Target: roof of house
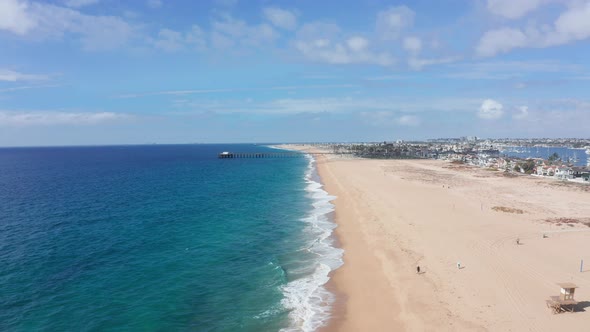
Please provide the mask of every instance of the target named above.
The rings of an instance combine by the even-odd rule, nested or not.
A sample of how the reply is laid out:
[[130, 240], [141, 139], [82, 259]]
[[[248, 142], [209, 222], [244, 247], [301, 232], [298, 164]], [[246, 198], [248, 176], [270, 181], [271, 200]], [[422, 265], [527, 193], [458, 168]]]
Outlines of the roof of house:
[[566, 283], [558, 283], [558, 285], [562, 288], [566, 289], [571, 288], [578, 288], [578, 286], [574, 284], [569, 282], [564, 282]]

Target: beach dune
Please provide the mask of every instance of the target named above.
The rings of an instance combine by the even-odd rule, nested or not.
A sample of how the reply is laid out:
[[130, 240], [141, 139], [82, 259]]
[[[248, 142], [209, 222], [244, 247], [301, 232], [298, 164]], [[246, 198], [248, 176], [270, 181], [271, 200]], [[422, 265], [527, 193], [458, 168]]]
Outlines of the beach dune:
[[[344, 265], [333, 273], [329, 286], [337, 295], [338, 299], [331, 322], [325, 331], [553, 331], [557, 330], [588, 331], [590, 325], [590, 228], [583, 222], [590, 222], [590, 192], [580, 185], [567, 185], [528, 176], [506, 177], [501, 173], [434, 160], [370, 160], [317, 156], [318, 170], [327, 191], [335, 196], [337, 236], [344, 251]], [[550, 296], [559, 294], [558, 282], [573, 282], [580, 287], [576, 292], [576, 299], [580, 302], [575, 313], [554, 314], [546, 307], [545, 300]], [[588, 267], [580, 271], [581, 260], [586, 260]], [[289, 146], [303, 151], [309, 148]]]

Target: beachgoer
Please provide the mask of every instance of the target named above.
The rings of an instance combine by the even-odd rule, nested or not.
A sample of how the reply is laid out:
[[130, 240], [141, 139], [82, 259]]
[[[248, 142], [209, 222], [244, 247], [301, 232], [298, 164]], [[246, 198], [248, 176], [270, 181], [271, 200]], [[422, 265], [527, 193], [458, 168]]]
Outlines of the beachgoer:
[[516, 240], [516, 244], [519, 245], [520, 244], [520, 240], [518, 237]]
[[420, 274], [420, 266], [417, 266], [416, 271], [417, 269], [417, 274]]
[[461, 269], [461, 264], [458, 260], [457, 264], [457, 268], [460, 269]]

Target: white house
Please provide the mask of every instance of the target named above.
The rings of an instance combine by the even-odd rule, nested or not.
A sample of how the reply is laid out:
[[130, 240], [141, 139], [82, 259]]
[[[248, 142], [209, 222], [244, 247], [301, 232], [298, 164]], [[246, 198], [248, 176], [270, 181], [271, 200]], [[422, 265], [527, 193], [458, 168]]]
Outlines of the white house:
[[555, 175], [557, 178], [564, 179], [573, 179], [574, 175], [573, 177], [574, 172], [572, 168], [565, 166], [560, 166], [555, 169]]

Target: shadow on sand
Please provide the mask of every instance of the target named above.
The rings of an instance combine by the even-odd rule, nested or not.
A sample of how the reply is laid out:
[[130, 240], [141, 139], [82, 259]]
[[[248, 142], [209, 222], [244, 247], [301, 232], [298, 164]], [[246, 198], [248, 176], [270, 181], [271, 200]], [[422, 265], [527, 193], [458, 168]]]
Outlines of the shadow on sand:
[[574, 307], [574, 312], [585, 312], [586, 310], [586, 308], [590, 307], [590, 301], [580, 301], [582, 302], [578, 302]]

